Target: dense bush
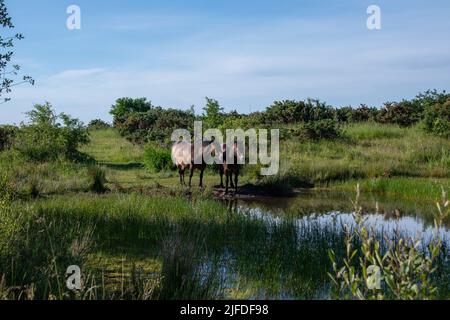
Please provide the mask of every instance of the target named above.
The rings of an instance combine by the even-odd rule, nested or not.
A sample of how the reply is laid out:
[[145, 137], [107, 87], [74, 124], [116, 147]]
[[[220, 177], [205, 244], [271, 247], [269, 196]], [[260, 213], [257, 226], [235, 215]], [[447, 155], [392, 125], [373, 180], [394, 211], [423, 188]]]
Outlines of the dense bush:
[[151, 143], [146, 146], [145, 150], [144, 161], [145, 165], [150, 171], [157, 172], [168, 170], [172, 168], [172, 161], [171, 154], [170, 150], [166, 148], [162, 148], [154, 144]]
[[328, 120], [320, 120], [312, 122], [305, 123], [295, 128], [291, 132], [292, 134], [302, 139], [307, 140], [333, 139], [342, 137], [342, 131], [337, 121], [330, 119]]
[[12, 126], [0, 126], [0, 151], [2, 151], [6, 149], [9, 149], [12, 145], [14, 136], [15, 136], [17, 129], [16, 127]]
[[317, 100], [309, 99], [305, 101], [284, 100], [286, 101], [277, 101], [265, 111], [265, 116], [266, 120], [273, 123], [291, 124], [301, 122], [308, 122], [326, 119], [330, 119], [334, 118], [334, 112], [333, 108]]
[[90, 121], [88, 125], [88, 129], [91, 130], [96, 130], [107, 129], [111, 127], [112, 126], [108, 123], [100, 119], [96, 119], [91, 121]]
[[69, 159], [75, 159], [79, 155], [78, 146], [88, 143], [89, 139], [87, 130], [79, 120], [62, 113], [58, 116], [54, 113], [51, 104], [47, 103], [43, 105], [36, 104], [33, 111], [27, 113], [30, 123], [26, 125], [22, 125], [17, 132], [14, 142], [14, 148], [19, 151], [22, 155], [31, 160], [38, 161], [54, 160], [61, 157]]
[[429, 106], [425, 109], [424, 116], [424, 127], [425, 131], [444, 137], [449, 138], [450, 136], [450, 97], [448, 100], [443, 103], [438, 103], [434, 105]]
[[353, 111], [351, 121], [354, 122], [358, 122], [375, 121], [377, 117], [379, 111], [378, 109], [373, 107], [369, 107], [366, 105], [362, 104], [357, 108]]
[[91, 191], [99, 194], [104, 193], [108, 190], [105, 185], [107, 181], [106, 177], [106, 173], [104, 169], [98, 166], [92, 166], [88, 168], [88, 175], [90, 180], [89, 191]]
[[409, 101], [403, 101], [399, 103], [386, 103], [383, 108], [379, 112], [377, 117], [377, 121], [381, 123], [391, 124], [395, 124], [403, 127], [407, 127], [417, 123], [420, 119], [421, 114], [414, 103]]
[[114, 117], [114, 124], [121, 134], [133, 142], [142, 143], [153, 141], [168, 146], [172, 132], [176, 129], [182, 128], [192, 131], [194, 121], [198, 119], [204, 121], [204, 129], [213, 128], [225, 129], [276, 128], [281, 129], [285, 125], [294, 125], [298, 127], [293, 132], [286, 129], [286, 135], [293, 134], [309, 139], [334, 138], [341, 136], [338, 123], [377, 122], [383, 124], [393, 124], [404, 127], [411, 126], [425, 119], [427, 131], [444, 136], [448, 126], [447, 114], [448, 106], [446, 102], [450, 97], [448, 93], [429, 90], [418, 95], [414, 99], [397, 102], [387, 102], [381, 108], [371, 107], [363, 104], [356, 108], [349, 107], [337, 108], [332, 107], [316, 99], [308, 99], [304, 101], [288, 100], [276, 101], [264, 111], [248, 114], [241, 114], [236, 111], [226, 113], [217, 100], [207, 98], [207, 102], [202, 116], [196, 117], [193, 109], [186, 111], [175, 109], [164, 109], [160, 107], [153, 107], [145, 98], [139, 99], [124, 98], [117, 100], [111, 111]]
[[130, 98], [121, 98], [116, 100], [116, 103], [111, 107], [110, 114], [113, 115], [114, 125], [116, 126], [124, 122], [130, 114], [136, 113], [140, 113], [149, 111], [152, 107], [152, 103], [145, 98], [134, 99]]
[[114, 125], [119, 130], [120, 134], [135, 143], [143, 143], [151, 141], [157, 141], [168, 146], [173, 131], [177, 129], [187, 129], [192, 130], [195, 119], [195, 116], [193, 110], [186, 111], [174, 109], [164, 109], [160, 107], [153, 107], [150, 105], [146, 112], [132, 112], [128, 113], [123, 117], [115, 117]]

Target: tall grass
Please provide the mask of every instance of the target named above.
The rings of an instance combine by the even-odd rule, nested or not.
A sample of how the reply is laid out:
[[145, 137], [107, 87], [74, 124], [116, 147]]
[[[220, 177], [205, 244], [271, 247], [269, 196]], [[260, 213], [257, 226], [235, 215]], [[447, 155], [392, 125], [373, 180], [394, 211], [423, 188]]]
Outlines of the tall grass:
[[[4, 288], [21, 288], [8, 294], [10, 298], [27, 298], [26, 292], [33, 292], [33, 297], [42, 299], [55, 298], [62, 299], [85, 298], [100, 299], [104, 298], [125, 299], [195, 299], [237, 297], [245, 291], [248, 298], [268, 298], [291, 297], [308, 299], [329, 297], [330, 281], [326, 275], [332, 265], [328, 258], [328, 250], [333, 249], [338, 260], [345, 256], [345, 233], [340, 222], [324, 222], [312, 217], [299, 220], [289, 212], [280, 219], [254, 215], [252, 211], [230, 212], [227, 207], [215, 201], [194, 198], [190, 201], [180, 197], [148, 197], [134, 194], [124, 195], [112, 194], [97, 196], [87, 194], [40, 199], [30, 203], [18, 202], [12, 203], [6, 214], [2, 212], [2, 228], [0, 235], [1, 252], [0, 257], [1, 272], [4, 276]], [[69, 292], [64, 285], [64, 272], [68, 265], [81, 265], [85, 278], [85, 290], [79, 293]], [[133, 267], [125, 274], [121, 265], [109, 265], [109, 257], [124, 256]], [[108, 264], [119, 278], [104, 277], [103, 272]], [[144, 268], [147, 260], [158, 261], [155, 267]], [[91, 286], [97, 287], [92, 295], [87, 294]], [[92, 262], [95, 255], [102, 258]], [[441, 274], [447, 273], [445, 267]], [[381, 241], [385, 235], [380, 234]]]
[[394, 126], [367, 123], [365, 124], [354, 124], [347, 127], [344, 139], [334, 141], [304, 142], [289, 140], [282, 144], [282, 153], [281, 158], [285, 159], [291, 171], [301, 179], [317, 186], [357, 179], [403, 177], [426, 178], [450, 178], [450, 141], [425, 134], [416, 127], [406, 129]]

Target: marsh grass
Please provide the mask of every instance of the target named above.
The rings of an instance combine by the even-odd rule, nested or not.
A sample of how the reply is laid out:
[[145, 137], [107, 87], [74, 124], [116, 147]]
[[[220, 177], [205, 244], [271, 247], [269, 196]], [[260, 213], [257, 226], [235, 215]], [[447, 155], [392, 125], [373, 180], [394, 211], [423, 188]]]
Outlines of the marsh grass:
[[[118, 194], [110, 193], [106, 195], [89, 195], [58, 196], [47, 199], [39, 199], [33, 202], [16, 202], [12, 204], [7, 214], [2, 213], [2, 226], [8, 226], [1, 233], [0, 242], [2, 250], [0, 256], [5, 287], [23, 289], [9, 294], [11, 298], [27, 298], [25, 291], [33, 287], [33, 297], [39, 299], [55, 298], [60, 299], [214, 299], [238, 297], [238, 292], [246, 293], [249, 298], [270, 298], [290, 297], [306, 299], [328, 298], [330, 291], [330, 281], [326, 273], [332, 268], [328, 256], [328, 250], [333, 249], [339, 262], [345, 255], [345, 235], [340, 221], [323, 223], [314, 216], [298, 220], [298, 213], [288, 209], [282, 219], [255, 215], [251, 211], [231, 212], [221, 203], [196, 196], [189, 199], [182, 197], [151, 197], [135, 194]], [[73, 264], [79, 264], [86, 275], [85, 291], [75, 294], [65, 289], [63, 280], [65, 268]], [[382, 232], [378, 236], [381, 242], [386, 237]], [[113, 256], [127, 258], [116, 260], [110, 260]], [[441, 275], [446, 273], [447, 267], [443, 266]], [[123, 266], [124, 261], [128, 266], [125, 273]], [[110, 277], [103, 276], [106, 268]]]

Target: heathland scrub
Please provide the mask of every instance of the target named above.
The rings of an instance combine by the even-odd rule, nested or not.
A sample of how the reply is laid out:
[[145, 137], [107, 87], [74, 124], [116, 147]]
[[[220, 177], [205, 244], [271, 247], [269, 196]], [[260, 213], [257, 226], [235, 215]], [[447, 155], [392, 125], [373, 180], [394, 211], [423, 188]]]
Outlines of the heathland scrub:
[[[409, 198], [434, 200], [441, 187], [450, 188], [450, 140], [425, 134], [418, 127], [404, 128], [396, 126], [365, 123], [346, 126], [344, 138], [333, 141], [302, 141], [287, 137], [281, 138], [280, 153], [280, 173], [270, 181], [288, 182], [293, 189], [307, 185], [320, 189], [342, 190], [353, 191], [355, 184], [360, 182], [362, 191]], [[160, 185], [166, 188], [178, 188], [179, 181], [175, 173], [170, 171], [158, 172], [150, 172], [144, 168], [144, 148], [130, 143], [123, 138], [113, 129], [91, 131], [91, 143], [80, 150], [99, 160], [99, 164], [105, 167], [110, 187], [121, 186], [128, 188], [154, 187]], [[245, 184], [258, 182], [261, 178], [258, 166], [246, 165], [241, 180]], [[207, 187], [211, 188], [218, 184], [219, 178], [214, 172], [208, 172], [205, 177]]]
[[[450, 140], [425, 134], [418, 127], [406, 128], [368, 123], [351, 125], [344, 128], [345, 138], [332, 141], [303, 141], [283, 136], [280, 145], [280, 174], [267, 179], [261, 178], [259, 166], [245, 165], [240, 181], [244, 185], [248, 184], [273, 185], [281, 194], [296, 188], [306, 186], [320, 189], [343, 190], [352, 191], [356, 183], [360, 182], [362, 191], [415, 199], [435, 200], [435, 195], [439, 193], [440, 187], [450, 188]], [[98, 163], [105, 170], [107, 187], [112, 191], [128, 190], [143, 191], [147, 190], [153, 194], [180, 192], [177, 174], [173, 171], [167, 170], [155, 172], [147, 170], [144, 165], [145, 159], [144, 146], [133, 144], [121, 137], [115, 129], [105, 129], [90, 131], [90, 143], [78, 149]], [[76, 193], [85, 191], [89, 182], [89, 164], [81, 162], [58, 161], [35, 163], [29, 162], [14, 151], [2, 151], [0, 155], [0, 165], [2, 172], [8, 176], [21, 194], [28, 194], [32, 193], [46, 195]], [[218, 174], [211, 170], [205, 174], [206, 193], [210, 193], [212, 188], [220, 182]]]

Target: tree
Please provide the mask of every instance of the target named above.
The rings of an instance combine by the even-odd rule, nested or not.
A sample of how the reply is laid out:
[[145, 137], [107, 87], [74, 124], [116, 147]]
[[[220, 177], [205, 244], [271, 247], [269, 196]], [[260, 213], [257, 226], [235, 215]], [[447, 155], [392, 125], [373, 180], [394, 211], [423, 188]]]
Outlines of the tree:
[[110, 114], [114, 116], [114, 125], [117, 126], [124, 122], [130, 114], [135, 113], [142, 113], [150, 111], [152, 108], [152, 103], [145, 98], [134, 99], [132, 98], [121, 98], [116, 100], [116, 102], [111, 108]]
[[206, 106], [203, 108], [204, 112], [203, 116], [204, 118], [204, 124], [206, 129], [212, 129], [217, 128], [221, 125], [224, 118], [223, 112], [224, 110], [220, 105], [218, 101], [217, 100], [206, 97], [206, 102], [207, 100]]
[[0, 103], [4, 103], [11, 100], [3, 95], [10, 93], [13, 87], [26, 83], [34, 85], [34, 80], [29, 76], [18, 77], [20, 66], [16, 65], [9, 66], [12, 60], [13, 54], [12, 48], [14, 47], [14, 41], [24, 39], [23, 34], [14, 34], [3, 37], [3, 34], [7, 34], [8, 30], [15, 28], [9, 15], [4, 0], [0, 0], [0, 25], [2, 29], [2, 35], [0, 35]]

